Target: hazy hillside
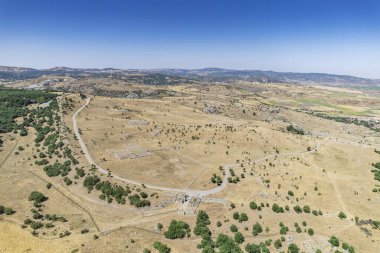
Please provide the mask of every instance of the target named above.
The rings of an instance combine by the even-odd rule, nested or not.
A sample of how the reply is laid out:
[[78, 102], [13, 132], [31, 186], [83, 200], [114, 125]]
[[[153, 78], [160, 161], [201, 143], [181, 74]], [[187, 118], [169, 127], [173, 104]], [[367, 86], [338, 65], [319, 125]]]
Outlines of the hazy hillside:
[[230, 81], [239, 79], [263, 82], [281, 82], [288, 83], [311, 84], [320, 84], [336, 86], [348, 86], [357, 85], [364, 86], [371, 85], [380, 86], [380, 80], [370, 79], [357, 77], [346, 75], [340, 75], [320, 73], [303, 73], [281, 72], [254, 70], [233, 70], [218, 68], [205, 68], [203, 69], [196, 69], [192, 70], [182, 69], [167, 69], [153, 70], [151, 71], [173, 75], [178, 75], [190, 78], [214, 81]]
[[274, 82], [291, 83], [310, 85], [314, 84], [336, 86], [380, 86], [380, 80], [370, 79], [344, 75], [339, 75], [320, 73], [303, 73], [281, 72], [254, 70], [233, 70], [218, 68], [190, 69], [172, 69], [126, 70], [110, 68], [98, 69], [82, 69], [76, 68], [56, 67], [42, 70], [29, 68], [11, 67], [0, 66], [0, 79], [11, 80], [22, 80], [41, 77], [39, 76], [57, 75], [75, 77], [112, 77], [124, 79], [126, 78], [146, 84], [164, 85], [177, 84], [181, 82], [202, 81], [225, 82], [232, 82], [238, 80], [254, 81], [266, 83]]

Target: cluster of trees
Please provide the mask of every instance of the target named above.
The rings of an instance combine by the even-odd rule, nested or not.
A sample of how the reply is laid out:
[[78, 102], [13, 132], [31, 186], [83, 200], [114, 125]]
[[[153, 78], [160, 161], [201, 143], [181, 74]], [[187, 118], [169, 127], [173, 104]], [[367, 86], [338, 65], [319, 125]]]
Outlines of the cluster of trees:
[[[37, 147], [38, 157], [41, 159], [34, 162], [38, 165], [44, 166], [43, 171], [50, 177], [62, 176], [66, 185], [70, 185], [74, 182], [69, 178], [67, 176], [71, 170], [71, 164], [78, 164], [78, 162], [73, 156], [70, 150], [66, 146], [64, 149], [64, 143], [58, 139], [60, 139], [60, 135], [58, 129], [58, 122], [60, 118], [57, 113], [58, 107], [57, 101], [55, 99], [50, 102], [49, 106], [41, 108], [37, 108], [29, 111], [27, 115], [25, 116], [23, 121], [24, 125], [34, 127], [36, 131], [35, 146]], [[58, 158], [54, 164], [49, 164], [49, 160], [53, 159], [53, 155], [59, 158], [68, 158], [68, 160], [60, 162], [59, 163]], [[43, 152], [38, 148], [42, 145]], [[36, 155], [33, 156], [37, 159]]]
[[[260, 242], [259, 244], [251, 243], [247, 244], [245, 248], [245, 250], [249, 253], [269, 253], [270, 251], [268, 247], [270, 247], [272, 243], [272, 239], [267, 239], [269, 240], [265, 240], [265, 242]], [[280, 237], [282, 238], [276, 240], [273, 244], [276, 249], [280, 249], [283, 245], [283, 242], [285, 242], [285, 238], [284, 237]], [[288, 246], [288, 252], [294, 253], [298, 253], [299, 252], [299, 248], [298, 247], [296, 244], [293, 243]], [[280, 251], [283, 252], [285, 251]]]
[[192, 138], [192, 140], [199, 140], [199, 136], [195, 135], [193, 135]]
[[238, 212], [234, 212], [233, 215], [233, 217], [234, 219], [239, 221], [239, 223], [243, 222], [244, 221], [248, 221], [248, 215], [245, 213], [241, 213], [239, 214]]
[[55, 214], [46, 214], [45, 217], [46, 220], [53, 221], [57, 221], [66, 222], [67, 220], [66, 218], [62, 216], [58, 216]]
[[[259, 244], [252, 243], [248, 243], [245, 247], [245, 250], [249, 253], [268, 253], [270, 252], [268, 248], [272, 243], [272, 241], [270, 238], [268, 241], [267, 239], [264, 243], [262, 242]], [[288, 253], [298, 253], [300, 250], [296, 244], [292, 243], [288, 246]], [[273, 244], [276, 249], [278, 249], [282, 247], [282, 243], [285, 242], [285, 238], [283, 237], [282, 236], [280, 241], [280, 239], [276, 240]]]
[[271, 240], [268, 240], [264, 243], [262, 243], [262, 242], [258, 244], [252, 243], [247, 244], [245, 248], [245, 250], [249, 253], [268, 253], [270, 252], [268, 248], [270, 246], [271, 242]]
[[[328, 241], [331, 245], [331, 246], [336, 247], [340, 247], [340, 241], [337, 237], [333, 236], [332, 235]], [[343, 242], [341, 246], [342, 246], [343, 249], [347, 252], [351, 253], [355, 253], [355, 251], [354, 247], [345, 242]]]
[[297, 222], [294, 224], [294, 225], [296, 229], [297, 234], [298, 233], [301, 233], [302, 231], [301, 227], [299, 226]]
[[347, 251], [349, 252], [347, 253], [355, 253], [355, 251], [354, 247], [345, 242], [342, 243], [342, 248]]
[[[242, 249], [239, 247], [238, 243], [236, 243], [234, 239], [224, 234], [219, 234], [216, 241], [216, 246], [219, 250], [220, 253], [226, 253], [230, 252], [239, 253], [243, 253]], [[215, 252], [214, 250], [213, 252]]]
[[[59, 147], [55, 142], [57, 141], [59, 134], [58, 130], [53, 126], [54, 122], [58, 122], [60, 118], [56, 113], [58, 106], [57, 101], [53, 100], [48, 107], [43, 108], [39, 108], [31, 110], [27, 116], [23, 120], [24, 125], [34, 127], [37, 133], [35, 140], [35, 144], [38, 148], [43, 140], [44, 141], [46, 136], [50, 133], [49, 137], [46, 142], [43, 142], [44, 146], [48, 146], [48, 151], [50, 155], [54, 153], [57, 155], [56, 149], [63, 146], [63, 142], [60, 142]], [[55, 144], [55, 146], [51, 145]]]
[[158, 249], [159, 253], [170, 253], [171, 251], [171, 250], [167, 245], [157, 241], [156, 240], [153, 244], [153, 246], [157, 251]]
[[63, 164], [59, 162], [56, 162], [52, 165], [48, 165], [43, 168], [43, 169], [48, 176], [51, 177], [55, 177], [59, 175], [60, 175], [63, 177], [65, 177], [71, 170], [70, 166], [72, 161], [68, 160], [63, 163]]
[[200, 236], [203, 238], [202, 239], [201, 243], [197, 245], [197, 248], [202, 249], [202, 253], [214, 253], [216, 245], [214, 241], [212, 240], [211, 235], [212, 234], [209, 228], [210, 222], [208, 214], [204, 211], [200, 210], [197, 216], [196, 225], [193, 232], [196, 236]]
[[90, 176], [92, 175], [88, 175], [84, 180], [83, 182], [83, 186], [86, 187], [89, 193], [93, 190], [95, 185], [99, 182], [101, 181], [99, 177], [96, 175]]
[[140, 192], [140, 194], [129, 195], [132, 191], [128, 188], [130, 187], [124, 188], [121, 186], [116, 184], [112, 184], [108, 181], [103, 181], [96, 175], [87, 175], [83, 182], [83, 186], [87, 188], [90, 193], [94, 188], [99, 191], [101, 191], [99, 198], [103, 200], [107, 200], [110, 204], [114, 198], [118, 204], [125, 204], [126, 202], [125, 196], [129, 198], [130, 204], [136, 207], [141, 207], [150, 206], [151, 202], [147, 199], [148, 195], [144, 192]]
[[220, 176], [218, 176], [215, 174], [214, 173], [212, 178], [211, 176], [211, 181], [213, 184], [217, 184], [219, 187], [222, 183], [222, 180]]
[[66, 158], [70, 159], [70, 161], [75, 165], [80, 163], [75, 159], [75, 158], [72, 153], [71, 149], [70, 149], [67, 147], [65, 147], [63, 151], [63, 156]]
[[266, 204], [262, 202], [259, 204], [255, 203], [257, 202], [251, 201], [249, 205], [252, 210], [256, 210], [260, 211], [263, 209], [261, 208], [270, 207], [269, 203], [266, 203]]
[[169, 226], [167, 231], [164, 234], [165, 237], [169, 239], [181, 239], [185, 237], [189, 237], [190, 235], [191, 230], [188, 224], [182, 221], [180, 221], [172, 220]]
[[275, 203], [275, 204], [272, 205], [272, 208], [273, 212], [278, 213], [284, 213], [284, 208], [279, 206], [279, 205]]
[[316, 211], [318, 210], [310, 210], [312, 209], [308, 206], [306, 204], [303, 208], [297, 205], [293, 207], [294, 211], [297, 213], [303, 213], [301, 212], [307, 213], [311, 213], [316, 216], [321, 215], [319, 216], [323, 215], [322, 211], [320, 210]]
[[86, 174], [83, 168], [75, 168], [76, 172], [77, 178], [82, 177], [84, 177]]
[[66, 158], [70, 159], [71, 163], [74, 164], [79, 164], [79, 163], [75, 158], [72, 151], [67, 147], [66, 146], [63, 150], [63, 157]]
[[60, 233], [59, 236], [61, 238], [66, 236], [66, 237], [70, 235], [72, 233], [66, 230], [64, 233]]
[[[29, 218], [25, 219], [23, 225], [20, 227], [25, 228], [29, 226], [33, 229], [32, 234], [36, 236], [39, 233], [35, 231], [43, 227], [48, 228], [52, 228], [56, 226], [52, 223], [58, 221], [63, 222], [67, 222], [66, 218], [62, 216], [58, 216], [55, 214], [48, 214], [44, 215], [41, 213], [42, 209], [41, 207], [41, 203], [47, 200], [48, 198], [42, 194], [43, 193], [36, 191], [32, 191], [34, 192], [31, 192], [28, 198], [29, 201], [33, 201], [35, 207], [38, 207], [38, 210], [37, 210], [33, 208], [31, 209], [32, 215], [33, 220]], [[42, 220], [49, 221], [44, 223], [43, 224]]]
[[[151, 205], [150, 201], [147, 199], [143, 199], [140, 197], [143, 192], [139, 194], [141, 195], [135, 194], [127, 197], [129, 198], [130, 204], [138, 208], [149, 206]], [[142, 195], [145, 196], [147, 195]]]
[[108, 203], [112, 201], [112, 197], [115, 199], [118, 204], [125, 204], [125, 196], [126, 196], [132, 191], [124, 189], [123, 187], [116, 184], [112, 184], [108, 181], [100, 181], [95, 185], [95, 189], [101, 191], [102, 193], [100, 196], [101, 199], [107, 199]]
[[244, 179], [245, 178], [245, 174], [243, 173], [242, 172], [241, 177], [237, 176], [236, 176], [235, 172], [231, 167], [229, 170], [231, 175], [232, 176], [227, 178], [227, 179], [229, 183], [231, 183], [238, 184], [236, 183], [240, 182], [240, 178]]
[[19, 125], [15, 122], [15, 118], [19, 117], [23, 117], [27, 115], [30, 111], [27, 106], [34, 103], [43, 103], [53, 99], [57, 96], [46, 91], [26, 90], [6, 88], [0, 88], [0, 133], [4, 133], [9, 132], [16, 130], [22, 130], [25, 135], [27, 134], [25, 127], [27, 124], [27, 122], [23, 122]]
[[[315, 235], [314, 234], [314, 230], [311, 228], [306, 229], [306, 228], [303, 230], [308, 233], [311, 236]], [[301, 227], [297, 224], [299, 223], [294, 223], [295, 229], [296, 227], [296, 232], [299, 233], [303, 232], [302, 231]], [[307, 224], [306, 221], [303, 221], [302, 224], [305, 227], [306, 227]]]
[[26, 219], [25, 221], [24, 219], [24, 225], [22, 227], [24, 228], [28, 226], [29, 226], [34, 230], [36, 230], [43, 227], [44, 226], [42, 222], [38, 221], [34, 221], [30, 219]]
[[350, 124], [352, 123], [359, 126], [363, 126], [377, 132], [380, 132], [380, 128], [376, 127], [375, 122], [372, 122], [370, 121], [357, 118], [348, 117], [336, 116], [332, 116], [321, 113], [317, 113], [313, 112], [310, 114], [326, 119], [333, 120], [337, 122], [345, 123]]
[[240, 178], [238, 177], [228, 177], [227, 179], [229, 183], [232, 183], [237, 184], [240, 180]]

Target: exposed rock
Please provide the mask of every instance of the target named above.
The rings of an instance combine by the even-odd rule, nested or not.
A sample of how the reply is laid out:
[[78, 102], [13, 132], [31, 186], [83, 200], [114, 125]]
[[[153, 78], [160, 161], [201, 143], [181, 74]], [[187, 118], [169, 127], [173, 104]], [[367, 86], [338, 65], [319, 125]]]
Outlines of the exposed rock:
[[208, 106], [204, 108], [203, 111], [204, 112], [210, 114], [219, 114], [220, 112], [217, 107], [213, 106]]

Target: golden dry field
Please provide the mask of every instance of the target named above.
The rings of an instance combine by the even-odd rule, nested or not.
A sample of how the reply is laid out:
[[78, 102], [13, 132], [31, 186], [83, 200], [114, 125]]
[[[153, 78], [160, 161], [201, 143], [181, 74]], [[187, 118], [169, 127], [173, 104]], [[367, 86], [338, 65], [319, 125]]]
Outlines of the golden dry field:
[[[35, 139], [43, 129], [30, 125], [26, 137], [12, 132], [0, 134], [3, 141], [0, 153], [0, 204], [16, 211], [10, 215], [0, 214], [0, 252], [160, 252], [152, 246], [156, 241], [167, 245], [172, 252], [288, 252], [290, 245], [296, 245], [300, 252], [363, 252], [373, 253], [380, 252], [380, 204], [380, 182], [374, 179], [375, 164], [380, 161], [380, 132], [362, 122], [380, 120], [380, 98], [365, 91], [317, 86], [240, 82], [233, 84], [149, 86], [150, 90], [165, 90], [167, 95], [137, 98], [102, 96], [65, 92], [56, 93], [57, 107], [49, 133], [56, 133], [56, 146], [45, 143], [49, 134], [37, 146]], [[184, 221], [192, 231], [185, 238], [169, 239], [166, 232], [172, 220]], [[208, 240], [194, 233], [201, 209], [208, 214], [210, 222]], [[41, 192], [47, 199], [36, 204], [29, 200], [32, 191]], [[45, 168], [55, 163], [63, 165], [59, 174], [54, 176], [54, 168]], [[45, 214], [55, 214], [66, 219], [50, 221]], [[230, 237], [229, 246], [222, 246], [222, 233]], [[259, 244], [260, 251], [249, 251], [247, 245]], [[46, 127], [49, 117], [37, 121], [41, 127]], [[34, 221], [44, 224], [41, 228], [33, 229], [31, 225]], [[256, 222], [263, 228], [258, 234], [253, 233]], [[332, 246], [332, 235], [339, 239], [339, 246]], [[348, 122], [338, 117], [356, 118], [360, 121]], [[209, 251], [204, 247], [205, 240], [213, 246]], [[122, 89], [116, 84], [107, 88], [111, 90]], [[145, 89], [140, 84], [127, 89]], [[47, 159], [46, 164], [38, 165], [40, 159]], [[36, 219], [36, 213], [45, 216]], [[19, 122], [27, 120], [20, 117]]]

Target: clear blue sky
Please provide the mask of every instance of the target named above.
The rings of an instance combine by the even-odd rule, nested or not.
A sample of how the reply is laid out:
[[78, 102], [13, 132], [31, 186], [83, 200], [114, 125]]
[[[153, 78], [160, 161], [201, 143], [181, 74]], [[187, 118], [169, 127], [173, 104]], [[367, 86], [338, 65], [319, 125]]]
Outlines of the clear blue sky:
[[323, 72], [354, 75], [366, 77], [380, 78], [380, 0], [256, 0], [246, 1], [232, 0], [228, 1], [220, 0], [107, 0], [102, 1], [92, 0], [0, 0], [0, 65], [22, 66], [45, 68], [57, 66], [82, 67], [151, 68], [187, 68], [220, 67], [236, 69], [252, 69], [299, 72]]

